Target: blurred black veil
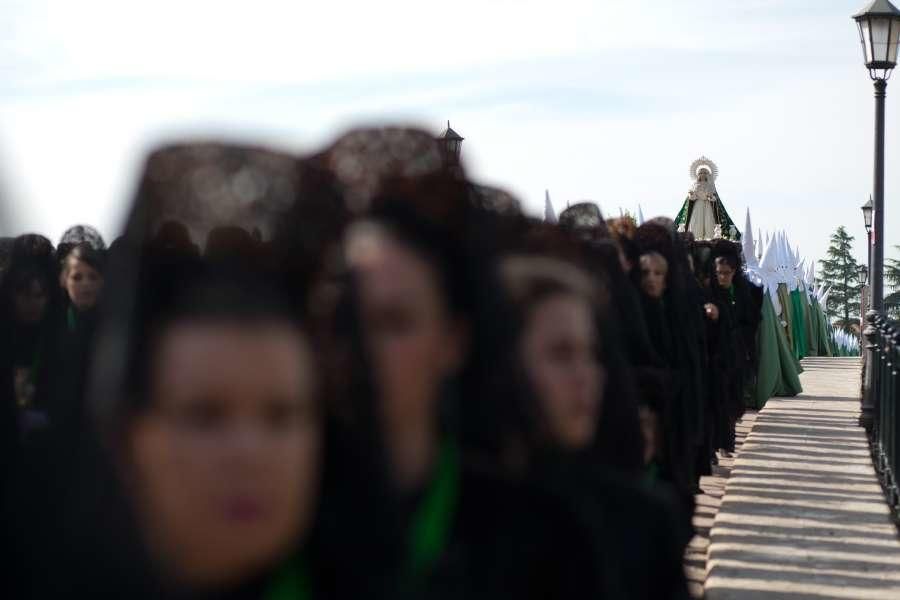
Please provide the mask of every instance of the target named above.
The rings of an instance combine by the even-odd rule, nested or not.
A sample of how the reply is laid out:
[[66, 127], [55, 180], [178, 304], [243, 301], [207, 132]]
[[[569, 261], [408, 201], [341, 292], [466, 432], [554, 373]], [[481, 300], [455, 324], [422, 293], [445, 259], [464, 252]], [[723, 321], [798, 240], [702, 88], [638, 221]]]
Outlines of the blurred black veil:
[[41, 568], [31, 574], [31, 585], [40, 594], [79, 591], [91, 595], [114, 594], [120, 597], [161, 597], [163, 582], [146, 556], [121, 478], [122, 444], [129, 419], [146, 406], [145, 372], [150, 344], [160, 324], [184, 316], [218, 314], [272, 314], [300, 322], [309, 278], [308, 266], [316, 261], [302, 257], [292, 260], [285, 244], [274, 242], [287, 214], [299, 197], [301, 174], [295, 157], [261, 148], [212, 143], [174, 144], [157, 150], [148, 156], [125, 231], [111, 253], [85, 397], [69, 421], [57, 424], [40, 461], [33, 467], [40, 473], [25, 484], [28, 495], [43, 499], [28, 507], [28, 523], [22, 533], [31, 561], [59, 572], [53, 577], [42, 577]]

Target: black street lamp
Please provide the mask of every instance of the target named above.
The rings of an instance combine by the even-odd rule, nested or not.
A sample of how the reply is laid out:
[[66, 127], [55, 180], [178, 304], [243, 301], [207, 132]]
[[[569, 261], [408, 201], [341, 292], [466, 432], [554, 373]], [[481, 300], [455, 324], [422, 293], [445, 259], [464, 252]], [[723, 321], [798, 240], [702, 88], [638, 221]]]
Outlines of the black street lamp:
[[871, 277], [872, 259], [872, 230], [873, 208], [873, 201], [870, 194], [869, 200], [861, 208], [864, 219], [864, 224], [867, 235], [867, 262], [866, 266], [867, 270], [867, 279]]
[[864, 318], [871, 301], [867, 293], [867, 285], [869, 273], [869, 267], [861, 263], [858, 267], [857, 277], [860, 284], [860, 305], [861, 309], [860, 332], [861, 334], [865, 326]]
[[465, 139], [452, 129], [448, 120], [446, 129], [438, 136], [437, 140], [441, 146], [444, 156], [445, 164], [452, 170], [460, 170], [461, 145]]
[[873, 310], [880, 312], [883, 308], [884, 217], [884, 169], [885, 101], [887, 82], [897, 61], [898, 47], [900, 40], [900, 11], [888, 0], [873, 0], [859, 13], [853, 16], [858, 26], [864, 55], [864, 62], [874, 83], [876, 100], [874, 166], [874, 220], [872, 227], [874, 242], [871, 251], [871, 302]]
[[873, 210], [873, 201], [871, 195], [868, 200], [861, 208], [863, 213], [864, 221], [864, 225], [867, 233], [871, 233], [872, 226]]

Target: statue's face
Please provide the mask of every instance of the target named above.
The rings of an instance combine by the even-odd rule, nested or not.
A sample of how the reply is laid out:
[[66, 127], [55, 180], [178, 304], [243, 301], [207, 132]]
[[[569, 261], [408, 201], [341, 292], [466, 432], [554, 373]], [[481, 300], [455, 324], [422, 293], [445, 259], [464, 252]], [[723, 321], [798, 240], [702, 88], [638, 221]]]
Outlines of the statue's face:
[[709, 173], [706, 169], [701, 169], [698, 174], [698, 180], [701, 182], [707, 182], [708, 180]]

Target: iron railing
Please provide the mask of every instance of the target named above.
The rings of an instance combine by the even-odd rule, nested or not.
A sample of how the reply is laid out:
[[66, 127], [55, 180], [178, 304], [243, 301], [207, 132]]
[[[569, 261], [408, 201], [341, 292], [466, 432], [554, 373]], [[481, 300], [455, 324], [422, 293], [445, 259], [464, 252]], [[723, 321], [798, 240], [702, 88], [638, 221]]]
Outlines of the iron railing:
[[900, 438], [900, 387], [897, 382], [900, 369], [900, 326], [881, 313], [871, 311], [865, 316], [868, 324], [864, 332], [867, 353], [863, 407], [864, 416], [867, 409], [871, 412], [871, 420], [867, 427], [872, 450], [874, 464], [895, 520], [900, 520]]

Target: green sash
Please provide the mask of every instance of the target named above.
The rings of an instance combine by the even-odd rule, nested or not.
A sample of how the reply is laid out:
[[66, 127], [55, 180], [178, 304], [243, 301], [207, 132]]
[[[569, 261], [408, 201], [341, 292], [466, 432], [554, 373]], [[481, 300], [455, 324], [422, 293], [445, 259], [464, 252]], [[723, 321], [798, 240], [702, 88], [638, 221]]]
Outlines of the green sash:
[[435, 476], [423, 500], [413, 516], [409, 540], [408, 572], [409, 581], [417, 585], [426, 578], [445, 550], [458, 501], [460, 472], [458, 448], [454, 441], [448, 440], [442, 446]]
[[66, 312], [67, 319], [68, 331], [73, 333], [76, 329], [77, 325], [77, 316], [74, 307], [70, 305], [67, 309], [67, 314]]
[[276, 575], [265, 596], [266, 600], [310, 600], [312, 596], [310, 577], [307, 565], [304, 560], [298, 558], [288, 561]]
[[[409, 581], [418, 586], [426, 578], [445, 550], [458, 501], [460, 470], [458, 448], [454, 442], [448, 441], [443, 444], [437, 465], [436, 474], [412, 520], [409, 541], [408, 571]], [[305, 560], [289, 560], [275, 577], [265, 596], [267, 600], [308, 600], [312, 597], [310, 576]]]

